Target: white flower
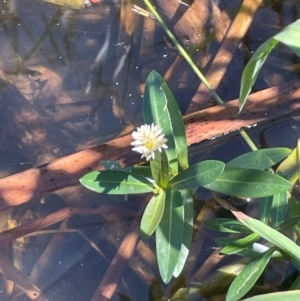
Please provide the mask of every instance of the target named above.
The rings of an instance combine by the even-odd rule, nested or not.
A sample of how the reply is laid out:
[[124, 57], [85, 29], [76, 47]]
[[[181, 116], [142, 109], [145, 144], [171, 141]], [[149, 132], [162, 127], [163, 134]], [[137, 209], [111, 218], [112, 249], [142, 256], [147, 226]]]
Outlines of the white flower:
[[147, 161], [154, 158], [157, 150], [161, 152], [161, 150], [167, 148], [166, 144], [167, 140], [162, 133], [162, 129], [152, 123], [151, 125], [143, 125], [137, 128], [137, 131], [132, 132], [132, 136], [134, 141], [130, 144], [134, 146], [132, 150], [142, 154], [141, 158], [145, 157]]

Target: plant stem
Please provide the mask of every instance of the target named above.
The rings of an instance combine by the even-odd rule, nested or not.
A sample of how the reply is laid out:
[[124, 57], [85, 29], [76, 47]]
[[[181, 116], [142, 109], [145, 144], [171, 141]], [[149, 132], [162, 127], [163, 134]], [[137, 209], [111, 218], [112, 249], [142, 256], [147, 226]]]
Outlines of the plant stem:
[[[156, 10], [154, 6], [151, 2], [150, 0], [143, 0], [146, 5], [151, 12], [153, 14], [164, 30], [169, 37], [177, 48], [179, 52], [182, 56], [187, 62], [198, 77], [204, 84], [207, 88], [218, 104], [222, 105], [224, 103], [202, 73], [193, 61], [190, 56], [177, 40], [173, 34], [166, 25]], [[258, 149], [249, 136], [244, 130], [239, 131], [241, 135], [250, 148], [252, 150], [256, 150]]]
[[242, 129], [240, 130], [239, 131], [241, 135], [252, 151], [258, 150], [257, 146], [254, 143], [247, 133]]
[[148, 0], [144, 0], [144, 2], [148, 8], [155, 17], [174, 44], [175, 45], [182, 56], [187, 62], [199, 78], [205, 85], [209, 91], [215, 99], [218, 104], [223, 104], [223, 102], [213, 88], [199, 69], [195, 64], [188, 53], [186, 51], [177, 40], [173, 34], [166, 25], [154, 7], [152, 3]]

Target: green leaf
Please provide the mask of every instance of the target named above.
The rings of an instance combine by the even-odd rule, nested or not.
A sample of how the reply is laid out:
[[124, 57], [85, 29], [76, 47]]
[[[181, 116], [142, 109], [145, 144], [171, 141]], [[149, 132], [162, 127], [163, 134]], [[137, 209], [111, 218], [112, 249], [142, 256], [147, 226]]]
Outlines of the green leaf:
[[171, 279], [175, 270], [178, 260], [181, 247], [183, 230], [184, 218], [184, 210], [180, 192], [172, 190], [167, 190], [166, 193], [165, 209], [160, 223], [156, 230], [156, 248], [159, 271], [161, 276], [164, 283], [168, 283]]
[[161, 76], [162, 88], [166, 95], [167, 101], [167, 106], [172, 126], [175, 144], [178, 160], [179, 165], [181, 168], [183, 170], [189, 167], [188, 160], [188, 149], [186, 137], [185, 128], [180, 110], [176, 101], [172, 93], [167, 84]]
[[300, 212], [297, 212], [297, 211], [293, 213], [298, 213], [298, 215], [294, 215], [290, 213], [290, 218], [289, 218], [282, 223], [276, 227], [276, 230], [283, 233], [284, 232], [289, 230], [293, 227], [295, 227], [294, 229], [299, 240], [299, 233], [297, 233], [296, 228], [297, 227], [299, 227], [300, 223]]
[[270, 196], [286, 190], [291, 189], [291, 185], [288, 181], [277, 175], [264, 171], [251, 169], [235, 168], [225, 168], [222, 174], [213, 182], [204, 186], [207, 188], [215, 191], [234, 196], [243, 197], [259, 197]]
[[[255, 250], [253, 250], [253, 245], [255, 244], [253, 244], [242, 249], [237, 252], [233, 253], [235, 254], [243, 257], [252, 258], [256, 258], [258, 254], [262, 253], [260, 251], [259, 253]], [[232, 244], [235, 242], [236, 238], [232, 237], [217, 237], [219, 238], [215, 238], [215, 242], [220, 246], [224, 248], [225, 247], [228, 245]], [[283, 259], [283, 258], [282, 254], [278, 251], [275, 251], [272, 255], [271, 257], [274, 258], [279, 259]]]
[[266, 225], [260, 221], [252, 218], [239, 211], [230, 211], [235, 215], [238, 220], [254, 232], [261, 236], [263, 238], [279, 248], [292, 257], [296, 262], [300, 263], [300, 247], [290, 239], [281, 233], [274, 229]]
[[150, 161], [150, 164], [152, 176], [154, 180], [159, 187], [166, 188], [168, 182], [169, 172], [169, 168], [167, 158], [165, 151], [160, 152], [157, 152], [154, 159]]
[[239, 300], [246, 294], [247, 294], [257, 281], [263, 272], [267, 265], [272, 255], [276, 248], [271, 248], [266, 252], [258, 255], [257, 258], [251, 260], [250, 262], [233, 281], [230, 286], [226, 297], [226, 301], [235, 301]]
[[133, 165], [135, 166], [130, 166], [125, 168], [124, 171], [126, 171], [130, 173], [142, 176], [148, 178], [152, 179], [152, 175], [151, 171], [150, 166], [143, 166]]
[[168, 149], [165, 150], [167, 155], [170, 168], [175, 175], [178, 171], [178, 163], [173, 131], [172, 126], [170, 114], [168, 110], [167, 102], [168, 102], [166, 95], [162, 87], [163, 82], [161, 78], [158, 73], [153, 70], [150, 73], [147, 79], [146, 84], [143, 102], [143, 109], [144, 121], [147, 125], [153, 123], [161, 128], [163, 133], [168, 141], [167, 142]]
[[269, 39], [262, 44], [255, 52], [245, 67], [242, 75], [241, 82], [239, 107], [240, 107], [239, 111], [241, 111], [251, 90], [264, 63], [272, 49], [276, 46], [278, 42], [282, 42], [290, 48], [300, 57], [300, 32], [299, 28], [300, 24], [300, 20], [297, 20]]
[[185, 189], [191, 189], [193, 190], [199, 187], [207, 184], [213, 181], [221, 174], [223, 170], [225, 165], [223, 162], [219, 161], [211, 160], [204, 161], [193, 165], [187, 169], [181, 172], [170, 180], [168, 184], [169, 188], [178, 190]]
[[247, 233], [251, 232], [250, 230], [239, 221], [234, 219], [226, 218], [214, 218], [216, 219], [212, 219], [205, 221], [204, 220], [204, 225], [209, 228], [213, 230], [228, 233]]
[[288, 207], [290, 218], [290, 220], [298, 219], [298, 221], [299, 222], [295, 223], [294, 230], [297, 236], [298, 240], [300, 240], [300, 218], [299, 220], [300, 214], [300, 206], [296, 198], [295, 197], [291, 197], [289, 200]]
[[131, 174], [125, 171], [113, 170], [106, 170], [104, 171], [96, 171], [89, 173], [84, 176], [79, 180], [82, 185], [91, 190], [100, 193], [108, 194], [112, 195], [135, 194], [145, 193], [152, 192], [154, 187], [145, 177], [134, 174]]
[[300, 296], [300, 290], [292, 290], [294, 291], [278, 292], [261, 295], [256, 296], [245, 299], [243, 300], [246, 301], [271, 301], [269, 300], [276, 301], [298, 301]]
[[293, 282], [289, 288], [289, 290], [295, 290], [300, 288], [300, 275], [298, 275], [298, 276]]
[[270, 216], [271, 208], [272, 206], [273, 196], [268, 196], [259, 199], [259, 208], [260, 220], [266, 224], [268, 223]]
[[226, 167], [240, 167], [244, 168], [264, 170], [270, 167], [279, 162], [289, 155], [292, 151], [288, 148], [279, 147], [277, 148], [262, 149], [243, 154], [235, 158], [226, 164]]
[[220, 253], [228, 255], [235, 254], [251, 245], [259, 239], [260, 237], [259, 235], [255, 233], [252, 233], [247, 236], [239, 239], [236, 239], [226, 246], [221, 249], [220, 252]]
[[299, 164], [298, 151], [298, 147], [292, 151], [292, 152], [279, 166], [276, 171], [277, 174], [285, 178], [290, 181], [293, 185], [295, 184], [299, 177]]
[[175, 268], [173, 276], [177, 278], [180, 274], [184, 267], [186, 260], [188, 256], [192, 240], [193, 230], [194, 207], [193, 200], [193, 192], [189, 190], [183, 190], [181, 191], [180, 191], [183, 203], [184, 209], [184, 218], [183, 233], [181, 247], [180, 252], [178, 258], [177, 264]]
[[287, 210], [288, 197], [288, 193], [287, 191], [283, 191], [283, 192], [278, 193], [273, 196], [272, 204], [270, 212], [271, 227], [275, 228], [280, 224], [284, 222], [286, 216]]
[[145, 239], [152, 235], [155, 230], [160, 222], [163, 215], [164, 210], [165, 206], [165, 201], [166, 195], [165, 191], [162, 188], [157, 195], [153, 195], [153, 196], [147, 205], [147, 206], [143, 214], [143, 216], [141, 222], [141, 236]]

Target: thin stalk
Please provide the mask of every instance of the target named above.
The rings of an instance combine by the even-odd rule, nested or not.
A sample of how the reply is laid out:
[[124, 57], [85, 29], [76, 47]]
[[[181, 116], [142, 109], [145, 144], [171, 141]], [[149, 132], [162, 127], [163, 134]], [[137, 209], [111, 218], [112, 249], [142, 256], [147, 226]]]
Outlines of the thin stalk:
[[152, 3], [148, 0], [144, 0], [144, 2], [148, 8], [155, 17], [174, 44], [175, 45], [182, 56], [187, 62], [199, 78], [205, 85], [209, 91], [215, 99], [218, 104], [223, 104], [223, 102], [213, 88], [199, 69], [195, 64], [188, 53], [186, 51], [177, 40], [173, 34], [166, 25], [154, 7]]
[[[218, 104], [222, 105], [224, 103], [202, 73], [193, 61], [190, 56], [177, 40], [173, 34], [166, 25], [158, 13], [153, 5], [150, 0], [144, 0], [144, 2], [148, 8], [155, 17], [174, 44], [177, 48], [179, 52], [182, 56], [187, 62], [198, 77], [204, 84], [207, 88]], [[252, 150], [256, 150], [258, 149], [247, 133], [243, 130], [239, 130], [240, 133], [243, 138], [250, 148]]]
[[258, 150], [257, 146], [254, 143], [247, 133], [242, 129], [240, 130], [239, 131], [241, 135], [252, 151]]

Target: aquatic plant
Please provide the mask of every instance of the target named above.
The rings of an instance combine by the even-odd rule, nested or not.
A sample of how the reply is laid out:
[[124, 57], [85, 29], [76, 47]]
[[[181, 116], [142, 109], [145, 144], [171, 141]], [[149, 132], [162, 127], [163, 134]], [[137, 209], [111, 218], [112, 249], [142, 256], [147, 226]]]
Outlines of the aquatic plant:
[[[192, 239], [193, 223], [193, 196], [197, 188], [203, 186], [212, 191], [216, 202], [233, 213], [236, 219], [223, 219], [217, 218], [206, 222], [206, 226], [222, 232], [237, 233], [247, 233], [248, 235], [239, 239], [219, 238], [215, 241], [222, 247], [221, 252], [228, 255], [237, 254], [250, 259], [230, 286], [226, 300], [234, 301], [244, 297], [254, 285], [272, 258], [282, 258], [290, 261], [299, 271], [300, 265], [300, 247], [281, 232], [293, 227], [298, 234], [300, 207], [294, 198], [290, 196], [290, 191], [297, 178], [294, 167], [297, 163], [295, 153], [286, 148], [277, 148], [253, 151], [234, 159], [226, 164], [220, 161], [212, 160], [199, 162], [190, 166], [188, 158], [188, 149], [182, 117], [174, 97], [162, 77], [153, 70], [147, 79], [143, 104], [144, 125], [134, 132], [133, 148], [149, 161], [149, 165], [141, 166], [133, 166], [123, 169], [117, 162], [103, 162], [107, 169], [103, 171], [96, 171], [89, 173], [80, 179], [81, 184], [96, 192], [115, 195], [126, 194], [152, 193], [153, 195], [144, 212], [141, 222], [141, 235], [145, 240], [155, 232], [158, 267], [163, 281], [167, 284], [174, 277], [179, 277], [187, 258]], [[240, 111], [243, 107], [259, 71], [271, 50], [280, 41], [285, 43], [299, 55], [299, 47], [293, 44], [290, 36], [299, 35], [299, 21], [297, 21], [262, 45], [253, 56], [243, 72], [240, 99]], [[216, 192], [244, 198], [259, 198], [260, 220], [252, 218], [241, 212], [215, 194]], [[188, 289], [182, 293], [173, 295], [172, 300], [190, 300]], [[261, 237], [271, 243], [270, 247], [255, 244]], [[295, 280], [290, 289], [299, 288], [300, 275]], [[271, 168], [287, 157], [274, 172]], [[289, 208], [292, 220], [284, 219]], [[296, 300], [294, 293], [289, 293], [288, 300]], [[265, 297], [254, 297], [258, 300], [270, 300]], [[212, 90], [213, 96], [217, 94]]]

